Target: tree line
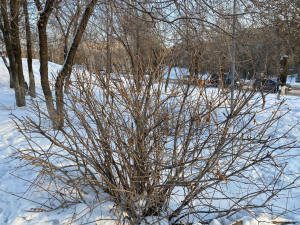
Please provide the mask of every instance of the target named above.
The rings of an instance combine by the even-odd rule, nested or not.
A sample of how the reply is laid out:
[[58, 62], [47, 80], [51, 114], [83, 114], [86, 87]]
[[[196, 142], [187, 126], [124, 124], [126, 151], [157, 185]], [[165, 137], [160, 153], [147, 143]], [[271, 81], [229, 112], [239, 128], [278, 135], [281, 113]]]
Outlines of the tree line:
[[[5, 45], [8, 59], [3, 58], [6, 64], [11, 77], [10, 87], [15, 89], [17, 106], [25, 106], [24, 78], [21, 59], [25, 52], [28, 59], [29, 78], [29, 95], [35, 97], [35, 84], [32, 72], [32, 51], [40, 60], [41, 82], [48, 109], [54, 116], [53, 98], [49, 87], [47, 61], [51, 60], [64, 66], [62, 74], [56, 84], [57, 99], [60, 99], [61, 85], [68, 78], [72, 64], [85, 64], [89, 67], [106, 69], [112, 71], [115, 58], [121, 57], [130, 58], [133, 52], [139, 52], [141, 58], [146, 58], [151, 54], [157, 54], [157, 50], [163, 48], [168, 52], [168, 61], [173, 60], [175, 65], [188, 68], [193, 64], [197, 64], [198, 69], [196, 73], [214, 73], [229, 72], [231, 59], [229, 52], [231, 43], [232, 15], [232, 4], [215, 1], [182, 1], [170, 3], [164, 2], [99, 1], [101, 2], [78, 0], [74, 1], [62, 0], [45, 1], [17, 0], [13, 1], [3, 0], [1, 4], [1, 22], [2, 40]], [[271, 1], [263, 4], [259, 1], [250, 0], [238, 2], [236, 36], [238, 43], [236, 47], [237, 72], [240, 77], [245, 78], [253, 77], [257, 72], [263, 71], [269, 75], [280, 75], [280, 55], [290, 55], [289, 68], [296, 73], [300, 69], [299, 48], [297, 44], [299, 16], [299, 1]]]

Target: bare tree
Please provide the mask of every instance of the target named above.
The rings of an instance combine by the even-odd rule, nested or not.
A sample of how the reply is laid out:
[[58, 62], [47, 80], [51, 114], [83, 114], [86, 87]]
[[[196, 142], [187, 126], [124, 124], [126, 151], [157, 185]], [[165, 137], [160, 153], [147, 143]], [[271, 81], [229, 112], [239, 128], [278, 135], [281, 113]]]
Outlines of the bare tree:
[[29, 95], [32, 97], [36, 97], [35, 82], [34, 73], [33, 75], [32, 58], [32, 48], [31, 41], [32, 43], [31, 36], [30, 25], [28, 11], [27, 7], [28, 3], [27, 0], [23, 0], [22, 3], [22, 8], [23, 6], [25, 20], [26, 34], [27, 53], [27, 59], [29, 78]]
[[[57, 9], [55, 13], [55, 17], [59, 25], [59, 27], [63, 37], [63, 48], [64, 60], [66, 60], [68, 53], [69, 47], [69, 43], [70, 35], [73, 29], [74, 31], [72, 36], [74, 36], [77, 29], [79, 17], [81, 13], [82, 9], [82, 6], [80, 5], [80, 1], [75, 2], [65, 1], [64, 2], [64, 6], [62, 7], [66, 7], [66, 10], [58, 9], [60, 10]], [[67, 94], [70, 80], [70, 74], [66, 77], [65, 88], [65, 94]], [[74, 8], [76, 8], [76, 9], [74, 13]]]
[[287, 55], [285, 55], [281, 57], [280, 61], [282, 68], [282, 70], [279, 78], [281, 86], [281, 94], [284, 95], [286, 94], [286, 85], [288, 70], [288, 59]]
[[19, 19], [19, 9], [20, 5], [18, 0], [10, 0], [9, 5], [10, 12], [7, 8], [8, 4], [6, 0], [1, 0], [1, 14], [3, 22], [0, 26], [0, 28], [2, 31], [5, 44], [8, 55], [9, 61], [9, 67], [7, 63], [6, 64], [8, 69], [11, 73], [12, 82], [11, 83], [15, 90], [15, 94], [16, 102], [17, 106], [21, 107], [26, 105], [25, 98], [25, 84], [22, 65], [21, 50], [20, 40], [19, 33], [19, 25], [18, 27]]
[[57, 77], [55, 85], [56, 101], [57, 112], [58, 118], [58, 122], [57, 126], [60, 128], [63, 127], [64, 121], [64, 114], [63, 109], [64, 105], [63, 92], [63, 85], [66, 77], [70, 76], [72, 68], [72, 63], [74, 59], [77, 50], [82, 37], [89, 20], [89, 19], [92, 14], [94, 10], [95, 5], [97, 4], [98, 0], [91, 0], [89, 4], [87, 5], [83, 14], [77, 30], [72, 43], [69, 50], [63, 66]]
[[[77, 31], [78, 22], [81, 10], [81, 6], [79, 1], [76, 2], [64, 1], [64, 5], [61, 7], [65, 7], [63, 11], [61, 8], [56, 10], [54, 14], [56, 21], [58, 22], [59, 28], [62, 34], [63, 38], [63, 49], [64, 59], [66, 59], [68, 52], [70, 35], [73, 29], [75, 35], [76, 29]], [[74, 12], [74, 8], [76, 9]]]
[[39, 12], [38, 25], [39, 46], [40, 50], [40, 68], [41, 84], [46, 102], [48, 112], [53, 123], [56, 123], [57, 118], [57, 114], [54, 106], [52, 94], [49, 83], [48, 72], [48, 52], [47, 29], [47, 24], [50, 16], [55, 7], [61, 1], [53, 0], [48, 0], [44, 3], [39, 1], [40, 0], [35, 0], [35, 4]]

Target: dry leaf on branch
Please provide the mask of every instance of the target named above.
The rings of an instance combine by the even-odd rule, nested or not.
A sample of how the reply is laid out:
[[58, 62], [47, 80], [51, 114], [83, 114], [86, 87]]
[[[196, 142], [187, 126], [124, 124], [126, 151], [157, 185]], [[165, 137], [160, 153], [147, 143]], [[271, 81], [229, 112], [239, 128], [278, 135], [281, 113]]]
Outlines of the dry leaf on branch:
[[207, 115], [206, 119], [206, 123], [209, 123], [210, 121], [210, 115]]
[[198, 84], [199, 86], [199, 88], [202, 88], [203, 80], [201, 78]]
[[202, 119], [199, 115], [198, 117], [198, 121], [199, 123], [203, 120]]
[[225, 180], [226, 186], [228, 182], [227, 181], [226, 177], [223, 175], [222, 174], [217, 168], [216, 174], [214, 171], [212, 171], [215, 176], [218, 177], [220, 178], [218, 179], [222, 179], [224, 182]]
[[190, 183], [190, 186], [191, 190], [194, 190], [194, 187], [192, 183]]

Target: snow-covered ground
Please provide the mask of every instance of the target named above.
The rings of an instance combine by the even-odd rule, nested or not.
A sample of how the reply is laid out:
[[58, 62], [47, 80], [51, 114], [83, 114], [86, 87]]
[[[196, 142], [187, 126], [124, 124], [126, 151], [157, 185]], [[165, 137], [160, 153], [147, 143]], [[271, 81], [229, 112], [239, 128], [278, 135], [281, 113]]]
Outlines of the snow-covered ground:
[[[113, 207], [113, 203], [108, 202], [95, 209], [92, 214], [77, 221], [73, 222], [81, 211], [85, 208], [80, 204], [74, 209], [60, 209], [56, 211], [35, 213], [37, 212], [25, 212], [38, 206], [38, 202], [34, 202], [35, 196], [40, 197], [39, 193], [24, 194], [30, 184], [25, 180], [30, 180], [36, 177], [36, 172], [32, 170], [16, 170], [15, 168], [19, 166], [21, 162], [13, 159], [14, 148], [21, 149], [24, 145], [24, 138], [16, 129], [11, 119], [11, 114], [21, 117], [26, 115], [27, 111], [27, 107], [19, 108], [15, 107], [14, 91], [9, 88], [9, 75], [1, 59], [0, 62], [0, 154], [0, 220], [0, 225], [4, 224], [21, 225], [40, 225], [45, 224], [49, 225], [70, 224], [116, 224]], [[210, 225], [224, 225], [231, 224], [235, 221], [242, 220], [244, 225], [257, 225], [259, 221], [266, 224], [271, 221], [275, 220], [272, 216], [262, 211], [250, 212], [243, 211], [228, 219], [222, 218], [212, 221]], [[285, 96], [286, 102], [284, 108], [292, 110], [289, 114], [283, 118], [276, 128], [279, 133], [284, 133], [296, 124], [300, 122], [300, 96]], [[273, 203], [275, 208], [289, 209], [290, 213], [284, 214], [284, 218], [295, 221], [300, 221], [300, 187], [299, 190], [294, 190], [284, 194], [292, 196], [288, 199], [278, 197]], [[287, 162], [287, 171], [296, 176], [300, 176], [300, 149], [296, 148], [289, 153], [292, 155]], [[33, 64], [37, 87], [37, 92], [41, 95], [39, 72], [39, 61], [34, 59]], [[300, 126], [296, 126], [293, 131], [289, 135], [289, 140], [298, 142], [297, 147], [300, 143]], [[61, 66], [49, 62], [49, 75], [50, 79], [59, 70]], [[267, 108], [277, 101], [274, 93], [267, 96]], [[23, 63], [25, 78], [28, 82], [27, 62], [24, 58]], [[177, 79], [179, 71], [172, 69], [170, 79]], [[268, 113], [263, 115], [259, 115], [257, 120], [263, 120], [269, 116]], [[47, 147], [48, 143], [41, 139], [39, 144], [43, 147]], [[168, 224], [166, 220], [162, 220], [160, 224]], [[265, 171], [265, 176], [269, 176], [269, 172]], [[283, 219], [277, 217], [277, 220], [282, 221]], [[295, 82], [291, 81], [292, 87]], [[184, 73], [188, 71], [180, 71]], [[295, 210], [297, 213], [291, 212]]]
[[[15, 104], [14, 91], [9, 88], [9, 78], [7, 70], [1, 59], [0, 62], [0, 147], [0, 225], [8, 224], [9, 225], [26, 225], [30, 224], [39, 225], [50, 225], [71, 224], [76, 217], [76, 212], [83, 210], [79, 204], [76, 210], [64, 209], [50, 212], [36, 213], [25, 211], [40, 206], [34, 200], [34, 195], [39, 196], [38, 192], [31, 196], [24, 195], [24, 193], [29, 187], [29, 183], [25, 181], [36, 177], [36, 172], [29, 170], [23, 171], [21, 170], [15, 171], [15, 169], [21, 162], [13, 159], [13, 148], [23, 148], [24, 138], [16, 129], [11, 118], [11, 114], [21, 117], [28, 114], [27, 107], [17, 108]], [[89, 215], [89, 221], [102, 220], [96, 224], [111, 224], [115, 225], [113, 215], [110, 211], [113, 207], [113, 203], [105, 203], [100, 207], [96, 209], [93, 215]], [[33, 66], [37, 87], [37, 93], [41, 95], [42, 93], [39, 74], [39, 60], [33, 60]], [[51, 81], [53, 75], [55, 75], [62, 66], [49, 62], [49, 78]], [[28, 72], [26, 59], [23, 59], [23, 64], [25, 79], [28, 83]], [[42, 140], [40, 142], [41, 146], [46, 147], [49, 145]], [[79, 221], [75, 224], [83, 224], [88, 220], [84, 219]], [[29, 198], [34, 201], [25, 200]]]

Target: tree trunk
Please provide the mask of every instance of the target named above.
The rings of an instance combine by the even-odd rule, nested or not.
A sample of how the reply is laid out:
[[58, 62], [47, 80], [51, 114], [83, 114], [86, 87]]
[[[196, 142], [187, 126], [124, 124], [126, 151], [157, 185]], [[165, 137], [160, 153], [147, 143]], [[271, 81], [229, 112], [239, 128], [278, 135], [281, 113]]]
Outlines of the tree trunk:
[[[68, 52], [68, 37], [69, 31], [67, 31], [67, 35], [64, 36], [64, 60], [66, 60]], [[64, 92], [66, 94], [70, 93], [69, 92], [70, 75], [71, 71], [67, 76], [66, 78]]]
[[1, 16], [3, 20], [3, 26], [1, 22], [0, 24], [0, 28], [2, 32], [6, 49], [10, 64], [7, 63], [3, 55], [2, 56], [4, 62], [8, 70], [9, 72], [10, 70], [10, 87], [13, 88], [14, 88], [16, 80], [16, 74], [14, 60], [12, 52], [12, 49], [10, 35], [10, 28], [7, 11], [7, 7], [6, 0], [1, 0]]
[[72, 63], [74, 58], [80, 42], [86, 27], [90, 17], [94, 10], [94, 8], [98, 0], [91, 0], [91, 1], [87, 6], [81, 20], [73, 41], [72, 45], [71, 45], [63, 66], [57, 77], [55, 86], [56, 90], [56, 102], [58, 118], [59, 122], [58, 123], [58, 128], [62, 128], [64, 124], [64, 116], [63, 107], [64, 103], [63, 98], [63, 86], [65, 78], [70, 75], [72, 67]]
[[47, 109], [51, 120], [55, 123], [56, 119], [56, 115], [54, 106], [53, 101], [52, 93], [50, 88], [48, 76], [48, 51], [47, 40], [46, 25], [43, 20], [39, 20], [38, 25], [39, 38], [40, 54], [40, 68], [41, 84], [45, 98], [46, 102]]
[[9, 60], [9, 67], [7, 62], [6, 65], [10, 74], [11, 79], [10, 84], [11, 87], [14, 87], [15, 91], [16, 105], [19, 107], [26, 105], [25, 100], [25, 91], [23, 88], [24, 82], [22, 67], [21, 50], [19, 37], [18, 18], [18, 5], [15, 0], [10, 2], [11, 23], [9, 22], [9, 18], [8, 14], [9, 10], [7, 8], [7, 4], [6, 0], [1, 0], [1, 14], [3, 21], [3, 26], [0, 27], [2, 31], [7, 52]]
[[[75, 36], [78, 24], [78, 20], [80, 15], [81, 8], [78, 2], [77, 3], [77, 9], [75, 14], [72, 18], [65, 32], [65, 30], [58, 15], [56, 15], [57, 20], [60, 26], [62, 33], [64, 33], [64, 44], [63, 48], [64, 52], [64, 60], [66, 60], [68, 52], [68, 45], [69, 47], [68, 41], [71, 28], [74, 23], [74, 32], [73, 36]], [[70, 77], [70, 73], [66, 78], [65, 80], [65, 84], [64, 93], [67, 94], [68, 94], [69, 90]], [[73, 65], [73, 62], [72, 63]]]
[[27, 60], [29, 76], [29, 95], [34, 98], [36, 97], [35, 80], [33, 72], [32, 61], [32, 53], [31, 38], [31, 34], [29, 20], [27, 5], [27, 0], [23, 0], [23, 7], [25, 16], [26, 34], [27, 52]]
[[[53, 126], [56, 127], [57, 123], [57, 116], [53, 101], [52, 93], [50, 88], [48, 76], [48, 52], [47, 33], [46, 28], [49, 17], [53, 9], [56, 2], [55, 0], [48, 0], [45, 4], [45, 9], [43, 9], [38, 21], [38, 33], [39, 37], [40, 57], [40, 68], [41, 84], [46, 102], [47, 109], [50, 117], [50, 119], [53, 123]], [[36, 0], [37, 9], [41, 10], [41, 5]]]
[[17, 0], [12, 0], [10, 1], [11, 19], [12, 17], [11, 26], [11, 37], [12, 45], [15, 61], [18, 77], [18, 82], [16, 82], [15, 87], [16, 90], [18, 94], [17, 105], [17, 106], [21, 107], [22, 106], [26, 106], [25, 97], [26, 90], [22, 64], [21, 47], [19, 35], [19, 27], [18, 23], [19, 11], [19, 5]]
[[287, 56], [282, 56], [281, 60], [280, 60], [282, 68], [282, 71], [280, 76], [281, 90], [281, 95], [285, 95], [286, 93], [286, 84], [288, 69], [288, 61]]
[[[299, 78], [300, 76], [300, 62], [299, 60], [297, 67], [297, 72]], [[296, 78], [297, 80], [297, 75]]]

